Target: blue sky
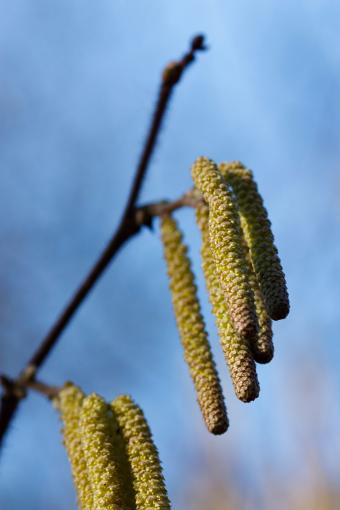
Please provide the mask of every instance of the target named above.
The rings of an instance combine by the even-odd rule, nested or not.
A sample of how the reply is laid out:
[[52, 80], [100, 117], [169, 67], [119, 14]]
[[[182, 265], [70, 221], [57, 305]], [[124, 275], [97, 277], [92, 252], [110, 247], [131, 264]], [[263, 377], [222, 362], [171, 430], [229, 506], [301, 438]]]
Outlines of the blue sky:
[[[198, 233], [190, 209], [176, 215], [185, 232], [199, 284], [200, 294], [227, 399], [231, 428], [223, 438], [208, 437], [201, 422], [175, 328], [158, 231], [144, 232], [125, 247], [74, 319], [42, 371], [41, 378], [55, 385], [71, 378], [88, 392], [96, 391], [108, 398], [130, 392], [146, 413], [159, 448], [174, 506], [180, 510], [185, 482], [203, 469], [206, 452], [220, 457], [223, 466], [237, 458], [237, 477], [255, 497], [265, 475], [264, 465], [288, 476], [298, 476], [305, 466], [305, 440], [318, 455], [324, 471], [333, 480], [339, 470], [339, 413], [336, 396], [340, 388], [339, 363], [340, 157], [340, 65], [339, 6], [332, 1], [273, 2], [219, 1], [155, 2], [92, 1], [0, 0], [0, 227], [1, 371], [15, 376], [97, 256], [116, 226], [128, 191], [155, 100], [161, 70], [168, 61], [181, 56], [193, 34], [205, 33], [210, 52], [202, 53], [177, 88], [142, 194], [142, 201], [176, 197], [190, 187], [190, 165], [197, 156], [205, 155], [217, 161], [239, 159], [253, 169], [266, 203], [286, 274], [291, 298], [291, 314], [286, 321], [275, 324], [275, 357], [271, 365], [258, 368], [262, 392], [257, 402], [246, 406], [235, 399], [219, 348], [200, 270]], [[33, 395], [24, 403], [8, 437], [0, 469], [0, 506], [4, 508], [51, 509], [75, 508], [74, 495], [55, 411], [39, 396]]]

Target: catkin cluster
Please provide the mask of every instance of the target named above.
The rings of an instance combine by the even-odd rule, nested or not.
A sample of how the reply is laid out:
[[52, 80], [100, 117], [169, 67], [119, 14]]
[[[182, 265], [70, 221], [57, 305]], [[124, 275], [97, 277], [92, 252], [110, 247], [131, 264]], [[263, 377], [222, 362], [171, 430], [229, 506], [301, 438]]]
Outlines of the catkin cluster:
[[[251, 172], [238, 162], [224, 163], [218, 167], [212, 160], [202, 157], [197, 159], [192, 167], [192, 175], [197, 199], [196, 219], [200, 229], [202, 240], [201, 255], [204, 275], [223, 350], [237, 398], [245, 402], [250, 402], [259, 396], [259, 385], [256, 372], [256, 363], [267, 363], [272, 359], [274, 351], [272, 339], [272, 320], [284, 319], [289, 311], [289, 302], [285, 279], [275, 245], [270, 222]], [[222, 417], [222, 392], [214, 364], [200, 307], [190, 263], [180, 230], [172, 217], [164, 216], [161, 220], [161, 231], [175, 314], [185, 356], [196, 390], [201, 410], [210, 431], [215, 432], [209, 425], [218, 415]], [[199, 384], [204, 377], [204, 385]]]
[[165, 486], [157, 450], [153, 442], [151, 433], [142, 411], [128, 395], [120, 396], [110, 404], [106, 403], [103, 398], [94, 393], [87, 396], [75, 385], [67, 383], [55, 399], [55, 404], [60, 413], [63, 424], [64, 443], [70, 460], [80, 510], [170, 510], [170, 504]]

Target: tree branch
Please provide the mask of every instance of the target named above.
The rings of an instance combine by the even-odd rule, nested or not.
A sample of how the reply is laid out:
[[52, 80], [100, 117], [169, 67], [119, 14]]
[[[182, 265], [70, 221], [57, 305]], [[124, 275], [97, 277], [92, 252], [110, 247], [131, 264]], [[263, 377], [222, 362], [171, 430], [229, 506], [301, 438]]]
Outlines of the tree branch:
[[[138, 233], [143, 224], [147, 225], [151, 217], [158, 214], [150, 205], [137, 210], [136, 206], [147, 170], [159, 135], [166, 110], [174, 88], [181, 78], [184, 71], [194, 60], [196, 52], [205, 49], [203, 36], [199, 35], [192, 40], [190, 49], [181, 60], [168, 64], [163, 73], [159, 94], [148, 135], [137, 167], [129, 196], [119, 226], [106, 247], [80, 286], [44, 338], [11, 388], [18, 388], [34, 383], [36, 373], [48, 356], [72, 318], [116, 254], [126, 241]], [[4, 436], [15, 414], [20, 401], [25, 397], [25, 392], [20, 393], [10, 390], [10, 384], [1, 399], [0, 420], [0, 447]], [[161, 209], [159, 206], [163, 205], [163, 210], [169, 208], [169, 204], [158, 204], [158, 213]]]
[[20, 399], [25, 397], [27, 393], [27, 389], [31, 389], [45, 396], [50, 399], [52, 399], [56, 397], [62, 388], [55, 386], [48, 385], [41, 381], [33, 380], [29, 380], [24, 383], [19, 384], [14, 380], [7, 376], [1, 374], [0, 379], [0, 383], [3, 387], [5, 393], [10, 394]]

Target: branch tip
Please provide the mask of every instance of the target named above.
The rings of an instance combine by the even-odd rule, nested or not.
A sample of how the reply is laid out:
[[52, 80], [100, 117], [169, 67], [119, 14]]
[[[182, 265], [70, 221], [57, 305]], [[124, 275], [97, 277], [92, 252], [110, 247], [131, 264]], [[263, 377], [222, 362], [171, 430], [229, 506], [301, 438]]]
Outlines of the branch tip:
[[[13, 381], [12, 390], [10, 380], [5, 376], [1, 376], [0, 384], [4, 387], [4, 393], [1, 399], [0, 418], [0, 448], [5, 434], [14, 417], [19, 403], [26, 396], [22, 393], [28, 387], [40, 392], [52, 399], [60, 389], [53, 387], [49, 387], [35, 380], [35, 375], [46, 359], [69, 323], [81, 305], [114, 257], [127, 240], [134, 236], [139, 231], [142, 224], [152, 229], [152, 217], [159, 214], [150, 214], [144, 217], [143, 223], [139, 223], [136, 214], [136, 207], [147, 170], [158, 139], [164, 117], [174, 86], [180, 79], [185, 69], [194, 59], [195, 52], [205, 50], [204, 36], [200, 34], [192, 38], [190, 50], [179, 62], [169, 64], [163, 73], [158, 99], [146, 140], [136, 169], [134, 178], [120, 224], [109, 242], [92, 268], [46, 335], [17, 379]], [[174, 204], [172, 210], [183, 205]], [[20, 395], [14, 392], [19, 391]]]
[[192, 51], [204, 51], [208, 49], [206, 45], [205, 44], [205, 38], [204, 34], [198, 34], [192, 39], [191, 46]]

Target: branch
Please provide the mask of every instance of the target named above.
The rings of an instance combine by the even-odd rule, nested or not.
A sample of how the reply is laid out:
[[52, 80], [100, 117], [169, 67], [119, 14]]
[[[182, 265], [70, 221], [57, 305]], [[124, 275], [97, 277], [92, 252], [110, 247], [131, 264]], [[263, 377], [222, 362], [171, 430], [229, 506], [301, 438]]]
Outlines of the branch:
[[170, 214], [175, 211], [181, 208], [185, 207], [189, 207], [196, 208], [203, 200], [202, 195], [194, 189], [186, 193], [176, 200], [172, 201], [172, 202], [164, 200], [164, 201], [146, 204], [137, 208], [135, 212], [135, 220], [138, 225], [142, 225], [150, 227], [152, 226], [152, 222], [155, 217]]
[[33, 380], [29, 380], [24, 383], [19, 384], [18, 382], [5, 375], [0, 375], [0, 383], [3, 387], [5, 394], [10, 394], [15, 397], [19, 399], [26, 397], [27, 389], [31, 389], [45, 396], [51, 400], [57, 396], [61, 389], [60, 387], [48, 385], [41, 381]]
[[[166, 110], [174, 88], [181, 78], [186, 68], [194, 61], [196, 52], [205, 49], [203, 36], [199, 35], [192, 40], [190, 49], [181, 60], [168, 64], [163, 73], [158, 98], [152, 120], [142, 153], [138, 163], [131, 189], [119, 226], [106, 247], [93, 267], [40, 344], [15, 382], [14, 388], [25, 386], [35, 380], [36, 373], [48, 356], [72, 318], [114, 257], [125, 242], [139, 232], [142, 224], [147, 224], [145, 219], [152, 216], [150, 210], [144, 208], [142, 213], [136, 207], [145, 175], [159, 135]], [[8, 387], [1, 399], [0, 420], [0, 447], [4, 436], [14, 416], [20, 401], [25, 397], [25, 392], [19, 394]], [[144, 214], [144, 222], [140, 223]]]
[[140, 193], [144, 177], [157, 140], [168, 104], [175, 85], [179, 82], [185, 69], [195, 60], [195, 52], [205, 50], [204, 38], [201, 34], [193, 38], [189, 52], [184, 55], [182, 59], [176, 62], [172, 62], [166, 66], [163, 72], [161, 85], [158, 99], [147, 139], [144, 146], [137, 169], [135, 178], [125, 211], [125, 215], [130, 213], [134, 208]]

